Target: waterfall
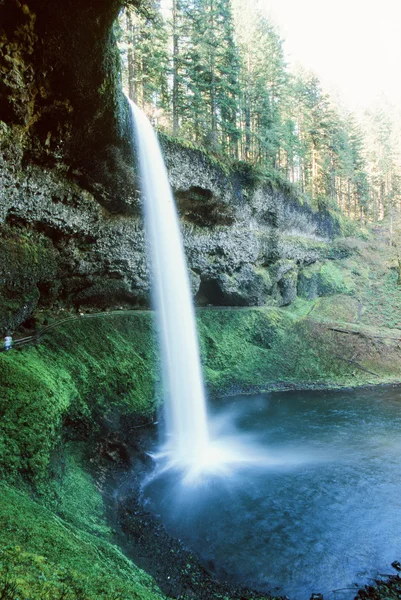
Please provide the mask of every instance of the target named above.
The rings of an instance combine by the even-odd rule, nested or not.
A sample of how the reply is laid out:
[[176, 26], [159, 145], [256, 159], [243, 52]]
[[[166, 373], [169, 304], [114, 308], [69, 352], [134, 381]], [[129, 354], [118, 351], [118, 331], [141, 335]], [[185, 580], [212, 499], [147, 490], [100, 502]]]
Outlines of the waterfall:
[[[162, 363], [166, 430], [166, 438], [160, 450], [155, 456], [159, 468], [155, 474], [174, 469], [184, 473], [183, 483], [199, 482], [204, 474], [228, 475], [232, 466], [250, 465], [259, 466], [266, 463], [266, 452], [252, 439], [236, 432], [229, 416], [212, 423], [208, 418], [197, 336], [195, 316], [179, 223], [167, 172], [155, 132], [146, 116], [136, 105], [130, 102], [138, 155], [144, 204], [145, 226], [150, 252], [152, 279], [152, 291]], [[274, 463], [274, 459], [268, 459], [269, 464]]]
[[209, 437], [205, 394], [201, 368], [194, 311], [187, 268], [177, 213], [166, 169], [157, 137], [148, 119], [140, 109], [130, 101], [136, 136], [144, 204], [145, 225], [151, 261], [153, 302], [155, 307], [163, 370], [167, 440], [163, 450], [170, 462], [178, 467], [190, 468], [202, 462], [208, 453]]

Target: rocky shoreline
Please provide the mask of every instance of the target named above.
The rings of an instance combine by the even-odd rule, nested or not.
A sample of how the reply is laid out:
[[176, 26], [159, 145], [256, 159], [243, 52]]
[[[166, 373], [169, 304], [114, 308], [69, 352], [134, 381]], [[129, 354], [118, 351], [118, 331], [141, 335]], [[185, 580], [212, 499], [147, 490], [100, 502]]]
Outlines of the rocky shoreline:
[[213, 566], [206, 568], [181, 542], [170, 535], [160, 521], [144, 507], [141, 501], [141, 483], [152, 468], [152, 460], [144, 451], [144, 440], [156, 434], [154, 427], [143, 426], [136, 438], [134, 447], [117, 440], [109, 441], [98, 449], [95, 461], [95, 470], [106, 506], [108, 521], [115, 533], [115, 541], [124, 552], [137, 565], [151, 575], [168, 598], [207, 600], [218, 600], [224, 598], [236, 600], [266, 600], [275, 596], [266, 593], [218, 580], [213, 573]]

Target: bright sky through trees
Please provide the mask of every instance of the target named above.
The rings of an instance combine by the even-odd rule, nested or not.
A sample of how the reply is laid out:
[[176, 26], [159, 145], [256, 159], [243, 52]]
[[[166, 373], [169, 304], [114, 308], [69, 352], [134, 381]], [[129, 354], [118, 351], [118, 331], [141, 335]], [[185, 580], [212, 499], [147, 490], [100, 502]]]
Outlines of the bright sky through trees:
[[334, 89], [338, 91], [342, 100], [351, 108], [365, 107], [384, 95], [392, 103], [401, 105], [401, 0], [255, 0], [277, 23], [285, 42], [284, 46], [288, 60], [292, 63], [298, 62], [316, 72], [326, 89]]

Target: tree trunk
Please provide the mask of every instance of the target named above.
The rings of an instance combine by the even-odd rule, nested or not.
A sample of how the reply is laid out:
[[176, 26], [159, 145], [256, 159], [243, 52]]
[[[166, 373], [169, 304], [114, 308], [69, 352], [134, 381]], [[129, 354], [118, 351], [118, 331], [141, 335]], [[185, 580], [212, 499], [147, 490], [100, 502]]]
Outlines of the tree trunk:
[[173, 135], [178, 135], [179, 129], [179, 88], [178, 65], [179, 42], [178, 29], [178, 5], [177, 7], [178, 0], [173, 0], [172, 14], [173, 26], [173, 91], [172, 95], [173, 117]]
[[[211, 120], [211, 142], [213, 147], [216, 148], [217, 144], [217, 118], [216, 95], [216, 78], [215, 55], [215, 43], [211, 43], [210, 70], [211, 79], [210, 92], [210, 98]], [[214, 35], [215, 22], [214, 24], [214, 5], [212, 1], [211, 6], [211, 30]]]
[[128, 93], [129, 97], [132, 101], [136, 103], [137, 99], [135, 81], [135, 60], [134, 49], [136, 40], [135, 39], [135, 28], [133, 23], [131, 11], [127, 10], [126, 14], [127, 30], [129, 34], [130, 39], [129, 39], [127, 56], [128, 76]]

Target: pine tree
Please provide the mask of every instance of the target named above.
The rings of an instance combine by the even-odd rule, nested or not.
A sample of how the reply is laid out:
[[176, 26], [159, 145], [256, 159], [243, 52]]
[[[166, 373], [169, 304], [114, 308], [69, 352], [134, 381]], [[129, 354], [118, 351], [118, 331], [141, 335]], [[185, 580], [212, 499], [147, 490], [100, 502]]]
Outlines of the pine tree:
[[313, 205], [326, 209], [335, 205], [350, 217], [364, 221], [388, 218], [390, 223], [390, 244], [392, 240], [392, 223], [395, 213], [401, 209], [400, 154], [401, 146], [395, 125], [400, 119], [392, 108], [371, 111], [362, 127], [324, 92], [316, 75], [301, 69], [292, 74], [288, 71], [285, 61], [282, 41], [275, 25], [259, 11], [252, 0], [171, 0], [171, 6], [160, 8], [160, 0], [151, 0], [154, 8], [139, 12], [127, 8], [120, 20], [120, 44], [123, 62], [123, 82], [130, 96], [142, 107], [159, 127], [233, 160], [241, 159], [258, 163], [268, 176], [288, 178]]
[[238, 139], [237, 120], [239, 92], [238, 73], [238, 53], [234, 42], [231, 9], [229, 0], [193, 0], [191, 12], [187, 14], [191, 19], [191, 30], [187, 66], [187, 83], [190, 102], [187, 112], [189, 119], [193, 125], [196, 140], [216, 150], [220, 148], [229, 149], [232, 154], [236, 154], [235, 148]]
[[154, 10], [151, 14], [142, 14], [130, 7], [127, 8], [120, 18], [120, 47], [126, 66], [126, 77], [124, 82], [130, 98], [144, 108], [156, 122], [159, 116], [159, 112], [166, 112], [168, 108], [168, 84], [167, 80], [168, 66], [168, 40], [166, 26], [160, 11], [160, 5], [155, 3]]

